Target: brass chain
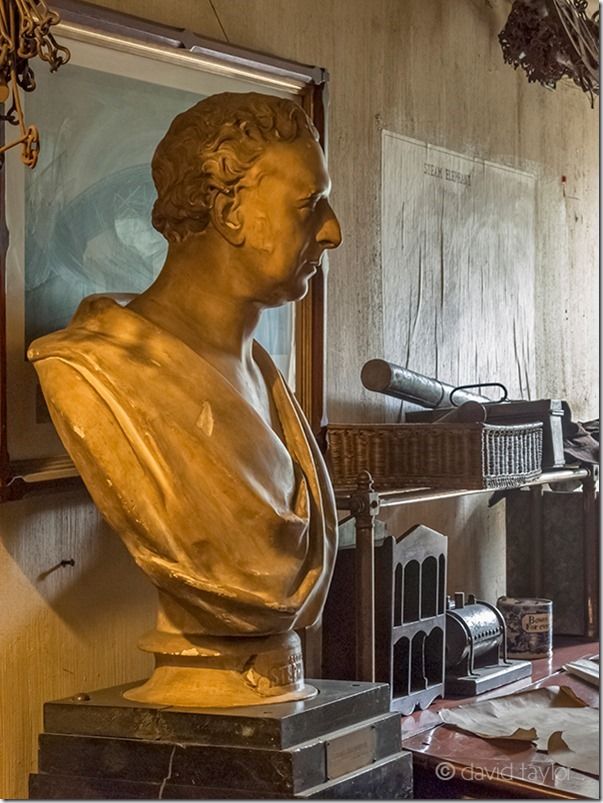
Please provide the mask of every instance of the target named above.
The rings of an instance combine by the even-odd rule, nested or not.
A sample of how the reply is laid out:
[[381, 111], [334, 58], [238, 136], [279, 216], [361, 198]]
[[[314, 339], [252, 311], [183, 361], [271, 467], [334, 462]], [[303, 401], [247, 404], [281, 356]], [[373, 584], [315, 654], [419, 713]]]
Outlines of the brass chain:
[[45, 0], [0, 0], [0, 103], [4, 104], [0, 119], [19, 128], [20, 136], [12, 142], [0, 146], [0, 168], [3, 164], [5, 151], [21, 144], [21, 159], [26, 166], [33, 168], [37, 162], [39, 151], [39, 132], [35, 125], [26, 125], [20, 93], [33, 91], [36, 86], [33, 70], [29, 63], [31, 59], [38, 57], [49, 64], [51, 73], [70, 59], [69, 49], [58, 44], [50, 31], [51, 26], [56, 25], [60, 20], [57, 13], [49, 9]]

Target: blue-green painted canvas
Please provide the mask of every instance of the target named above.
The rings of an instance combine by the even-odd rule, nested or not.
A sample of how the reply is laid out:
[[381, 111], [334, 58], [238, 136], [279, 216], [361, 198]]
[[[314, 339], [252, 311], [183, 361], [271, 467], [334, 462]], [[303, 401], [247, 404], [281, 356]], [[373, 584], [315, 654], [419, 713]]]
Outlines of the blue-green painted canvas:
[[[38, 89], [26, 98], [27, 117], [40, 127], [41, 151], [37, 169], [25, 172], [25, 343], [66, 325], [83, 297], [93, 293], [114, 292], [139, 293], [152, 282], [163, 264], [167, 248], [166, 240], [151, 226], [151, 211], [155, 196], [150, 167], [153, 152], [175, 115], [202, 99], [201, 95], [70, 64], [61, 71], [60, 80], [41, 69], [37, 73]], [[290, 372], [293, 317], [292, 304], [265, 313], [256, 334], [287, 376]]]

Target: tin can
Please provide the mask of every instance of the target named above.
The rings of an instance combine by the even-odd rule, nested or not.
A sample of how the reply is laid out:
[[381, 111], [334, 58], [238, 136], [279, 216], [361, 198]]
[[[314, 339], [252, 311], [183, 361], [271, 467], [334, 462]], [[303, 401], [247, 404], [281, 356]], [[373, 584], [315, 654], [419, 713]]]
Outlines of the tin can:
[[538, 598], [519, 598], [502, 596], [497, 601], [497, 606], [505, 620], [507, 632], [507, 654], [509, 658], [526, 659], [533, 659], [546, 658], [552, 656], [552, 635], [553, 631], [552, 610], [553, 604], [551, 600]]

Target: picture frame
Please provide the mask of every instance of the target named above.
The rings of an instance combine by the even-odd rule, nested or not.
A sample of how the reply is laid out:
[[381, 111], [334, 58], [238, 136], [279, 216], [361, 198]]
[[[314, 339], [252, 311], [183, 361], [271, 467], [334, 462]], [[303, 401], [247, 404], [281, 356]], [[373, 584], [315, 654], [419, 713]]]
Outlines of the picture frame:
[[[299, 103], [313, 120], [326, 153], [327, 71], [261, 54], [75, 0], [56, 0], [52, 3], [62, 20], [52, 31], [58, 42], [71, 50], [71, 61], [53, 76], [42, 63], [34, 64], [38, 89], [24, 97], [26, 117], [40, 129], [41, 149], [38, 165], [32, 172], [20, 163], [17, 147], [8, 152], [0, 181], [0, 502], [11, 501], [31, 493], [76, 487], [82, 483], [51, 424], [33, 367], [26, 360], [26, 350], [32, 339], [64, 326], [83, 297], [95, 292], [117, 294], [139, 292], [152, 281], [161, 266], [163, 239], [149, 227], [153, 189], [150, 177], [150, 157], [173, 117], [203, 97], [223, 91], [256, 91], [292, 98]], [[325, 266], [312, 278], [308, 295], [275, 318], [269, 329], [290, 380], [294, 371], [294, 391], [316, 435], [324, 427]]]

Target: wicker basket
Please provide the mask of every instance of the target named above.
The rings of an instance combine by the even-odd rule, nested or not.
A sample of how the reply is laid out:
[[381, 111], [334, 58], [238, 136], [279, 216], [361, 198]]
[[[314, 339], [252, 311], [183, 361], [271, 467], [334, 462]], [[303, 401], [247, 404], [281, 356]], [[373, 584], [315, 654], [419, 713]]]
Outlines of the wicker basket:
[[362, 470], [367, 470], [372, 474], [375, 486], [379, 490], [408, 487], [431, 487], [472, 489], [517, 487], [540, 475], [542, 470], [542, 422], [524, 425], [498, 426], [480, 423], [428, 424], [348, 424], [329, 425], [327, 429], [327, 461], [335, 488], [342, 490], [350, 490], [356, 487], [358, 476]]

